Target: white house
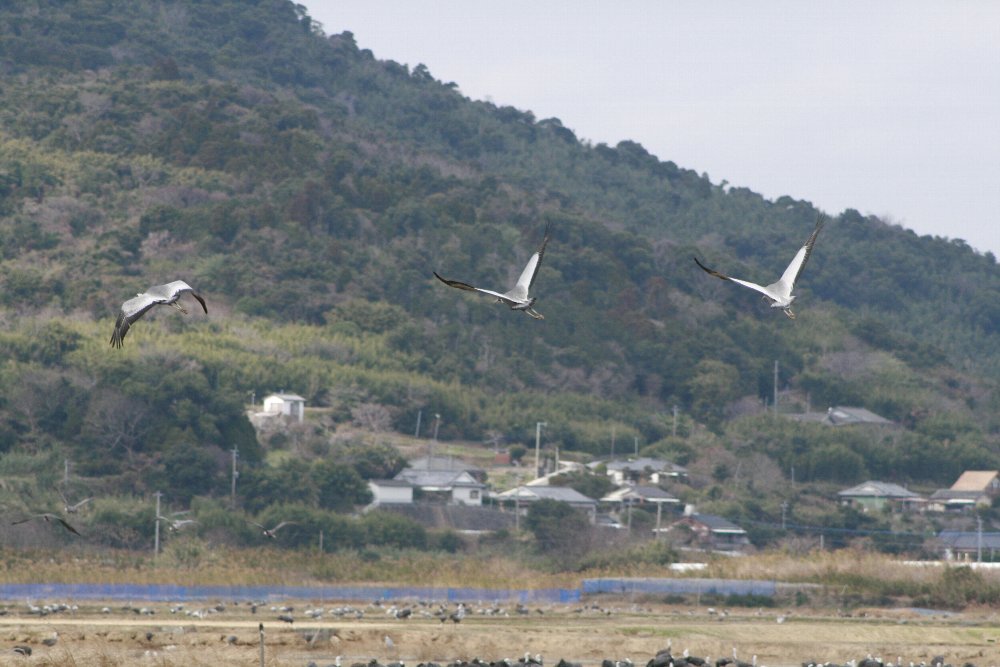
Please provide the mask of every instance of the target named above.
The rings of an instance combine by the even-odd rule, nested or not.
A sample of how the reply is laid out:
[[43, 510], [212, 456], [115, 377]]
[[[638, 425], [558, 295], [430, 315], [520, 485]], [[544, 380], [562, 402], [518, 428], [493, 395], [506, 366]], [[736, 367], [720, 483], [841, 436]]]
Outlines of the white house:
[[377, 506], [391, 504], [413, 504], [413, 486], [409, 481], [393, 479], [390, 480], [382, 479], [380, 480], [369, 480], [368, 485], [373, 497], [371, 506]]
[[588, 464], [588, 468], [595, 469], [604, 464], [608, 475], [616, 485], [633, 484], [646, 479], [652, 484], [658, 484], [662, 481], [685, 479], [688, 474], [687, 468], [665, 460], [646, 457], [639, 458], [618, 459], [605, 462], [597, 461]]
[[420, 491], [422, 497], [428, 501], [439, 500], [449, 504], [470, 505], [481, 505], [483, 492], [486, 487], [466, 471], [417, 470], [410, 468], [406, 468], [396, 475], [395, 480], [404, 481]]
[[305, 399], [299, 395], [287, 393], [277, 393], [269, 395], [263, 399], [263, 412], [274, 415], [284, 415], [296, 420], [301, 423], [304, 417], [304, 409]]

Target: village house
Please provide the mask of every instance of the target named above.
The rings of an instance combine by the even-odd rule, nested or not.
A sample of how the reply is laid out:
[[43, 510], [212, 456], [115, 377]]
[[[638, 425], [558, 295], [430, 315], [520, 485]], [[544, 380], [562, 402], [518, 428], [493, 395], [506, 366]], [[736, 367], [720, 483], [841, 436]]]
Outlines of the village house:
[[395, 476], [395, 480], [408, 482], [415, 490], [414, 496], [418, 501], [468, 505], [481, 505], [483, 492], [486, 487], [466, 471], [419, 470], [407, 467]]
[[788, 413], [783, 416], [796, 421], [820, 423], [829, 426], [863, 425], [893, 427], [895, 423], [865, 408], [841, 406], [834, 406], [829, 408], [824, 412]]
[[991, 505], [994, 499], [1000, 496], [1000, 471], [965, 471], [949, 489], [940, 489], [934, 492], [928, 500], [928, 511], [944, 512], [949, 511], [964, 511], [978, 506], [987, 507]]
[[1000, 554], [1000, 533], [996, 532], [958, 531], [941, 531], [934, 540], [943, 560], [954, 561], [976, 561], [981, 559], [990, 562], [995, 562]]
[[514, 501], [518, 506], [518, 511], [526, 511], [527, 506], [540, 500], [547, 499], [563, 502], [585, 513], [591, 524], [595, 523], [597, 511], [597, 501], [584, 495], [569, 487], [545, 486], [529, 486], [525, 485], [514, 488], [496, 495], [497, 499], [501, 501]]
[[686, 468], [666, 460], [644, 457], [626, 459], [617, 459], [605, 462], [595, 462], [588, 464], [588, 468], [595, 469], [603, 465], [608, 475], [617, 486], [646, 482], [655, 485], [665, 481], [683, 479], [689, 474]]
[[305, 399], [297, 394], [285, 393], [275, 393], [269, 395], [263, 399], [263, 411], [264, 415], [273, 416], [285, 416], [301, 423], [304, 418], [304, 413]]
[[600, 499], [600, 503], [609, 504], [615, 506], [619, 515], [630, 508], [635, 507], [655, 508], [656, 518], [655, 529], [661, 528], [665, 508], [669, 515], [674, 515], [676, 510], [682, 504], [679, 498], [655, 486], [624, 486], [609, 493]]
[[408, 469], [427, 471], [462, 472], [466, 472], [478, 481], [484, 482], [486, 478], [486, 471], [482, 468], [472, 464], [467, 463], [460, 459], [453, 456], [441, 456], [429, 455], [409, 460], [407, 467]]
[[864, 512], [888, 509], [895, 511], [908, 511], [922, 509], [926, 503], [926, 499], [919, 495], [897, 484], [870, 480], [856, 486], [837, 492], [840, 504], [857, 508]]
[[688, 546], [713, 551], [736, 552], [745, 550], [750, 544], [748, 536], [745, 530], [724, 518], [714, 515], [691, 513], [664, 529], [671, 541], [680, 546]]

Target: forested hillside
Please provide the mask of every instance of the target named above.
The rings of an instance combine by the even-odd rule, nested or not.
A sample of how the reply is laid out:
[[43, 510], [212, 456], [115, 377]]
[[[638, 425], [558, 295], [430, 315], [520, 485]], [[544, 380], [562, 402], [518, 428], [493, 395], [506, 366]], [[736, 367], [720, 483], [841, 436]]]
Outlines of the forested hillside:
[[[569, 452], [608, 453], [612, 426], [622, 441], [708, 469], [734, 456], [782, 478], [794, 467], [800, 481], [860, 482], [868, 477], [946, 485], [965, 467], [1000, 467], [1000, 272], [992, 255], [979, 255], [962, 242], [921, 236], [853, 211], [822, 212], [791, 194], [771, 202], [747, 189], [719, 184], [625, 139], [615, 146], [585, 144], [557, 119], [464, 98], [456, 83], [437, 81], [429, 71], [379, 59], [349, 33], [328, 36], [300, 7], [284, 0], [31, 0], [0, 5], [0, 349], [0, 469], [9, 490], [45, 469], [54, 481], [64, 456], [77, 461], [79, 474], [109, 480], [108, 489], [138, 493], [181, 483], [187, 495], [226, 495], [226, 450], [238, 446], [249, 466], [264, 459], [243, 409], [250, 391], [294, 390], [344, 422], [375, 414], [380, 426], [411, 433], [417, 411], [441, 414], [441, 439], [526, 441], [538, 420], [548, 422], [547, 439]], [[795, 321], [787, 319], [742, 288], [705, 276], [691, 258], [764, 283], [777, 277], [823, 212], [831, 217], [800, 281]], [[149, 315], [135, 326], [119, 352], [107, 344], [120, 303], [146, 286], [183, 278], [207, 298], [209, 313]], [[542, 322], [441, 285], [431, 271], [499, 289], [513, 282], [548, 226], [553, 234], [535, 288]], [[777, 359], [785, 412], [849, 404], [865, 407], [903, 426], [889, 434], [825, 429], [764, 417]], [[683, 418], [676, 438], [668, 414], [676, 404]]]

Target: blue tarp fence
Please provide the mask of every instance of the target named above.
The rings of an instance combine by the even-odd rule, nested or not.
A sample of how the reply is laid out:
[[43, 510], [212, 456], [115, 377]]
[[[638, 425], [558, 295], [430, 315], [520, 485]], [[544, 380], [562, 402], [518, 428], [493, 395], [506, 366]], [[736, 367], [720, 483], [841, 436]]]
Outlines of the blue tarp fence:
[[580, 589], [501, 589], [422, 587], [338, 586], [188, 586], [157, 584], [144, 585], [134, 584], [0, 584], [0, 599], [14, 600], [35, 599], [68, 599], [178, 601], [198, 599], [235, 600], [302, 599], [365, 601], [407, 599], [458, 602], [492, 601], [530, 603], [546, 602], [567, 603], [580, 601]]
[[511, 589], [461, 588], [456, 587], [356, 586], [192, 586], [156, 584], [0, 584], [0, 600], [38, 600], [42, 599], [179, 601], [203, 599], [218, 600], [255, 601], [279, 599], [343, 600], [348, 601], [403, 600], [407, 599], [450, 602], [577, 603], [586, 595], [680, 594], [754, 595], [775, 596], [776, 585], [773, 581], [694, 578], [602, 578], [582, 580], [581, 588]]
[[706, 578], [603, 578], [583, 580], [581, 590], [584, 595], [607, 594], [629, 595], [634, 594], [687, 594], [746, 595], [774, 596], [776, 591], [775, 581], [757, 580], [745, 580]]

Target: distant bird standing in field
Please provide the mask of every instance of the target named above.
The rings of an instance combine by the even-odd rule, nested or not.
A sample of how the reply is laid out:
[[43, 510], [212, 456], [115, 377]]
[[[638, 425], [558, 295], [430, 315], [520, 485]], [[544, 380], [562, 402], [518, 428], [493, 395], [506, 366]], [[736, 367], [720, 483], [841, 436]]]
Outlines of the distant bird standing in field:
[[283, 521], [270, 529], [267, 528], [261, 524], [254, 522], [250, 522], [255, 526], [261, 529], [263, 536], [267, 537], [271, 539], [276, 539], [276, 532], [286, 525], [296, 525], [296, 522], [292, 521]]
[[146, 292], [137, 294], [137, 296], [124, 302], [119, 313], [111, 339], [110, 344], [121, 349], [124, 338], [132, 324], [145, 314], [152, 306], [163, 305], [170, 305], [187, 315], [187, 310], [180, 306], [177, 302], [182, 294], [190, 293], [200, 304], [207, 315], [207, 306], [205, 300], [190, 287], [186, 282], [178, 280], [162, 285], [150, 287]]
[[41, 513], [14, 522], [10, 525], [17, 525], [38, 519], [42, 519], [48, 523], [56, 522], [64, 527], [68, 531], [77, 535], [81, 535], [75, 528], [59, 515], [52, 513]]
[[806, 242], [798, 251], [780, 278], [775, 282], [765, 287], [749, 281], [730, 277], [704, 265], [695, 257], [696, 264], [710, 275], [747, 287], [761, 293], [764, 299], [769, 300], [772, 308], [781, 308], [788, 318], [795, 319], [795, 314], [791, 311], [791, 306], [796, 297], [791, 294], [795, 283], [811, 254], [817, 237], [824, 224], [823, 219], [818, 217], [814, 230]]
[[530, 297], [529, 292], [532, 287], [545, 251], [546, 246], [550, 238], [549, 227], [547, 227], [541, 246], [531, 257], [523, 270], [514, 287], [505, 293], [501, 293], [454, 280], [449, 280], [434, 272], [435, 277], [447, 285], [462, 290], [479, 292], [495, 297], [497, 303], [505, 303], [513, 310], [519, 310], [536, 319], [544, 319], [543, 315], [532, 309], [537, 297]]

